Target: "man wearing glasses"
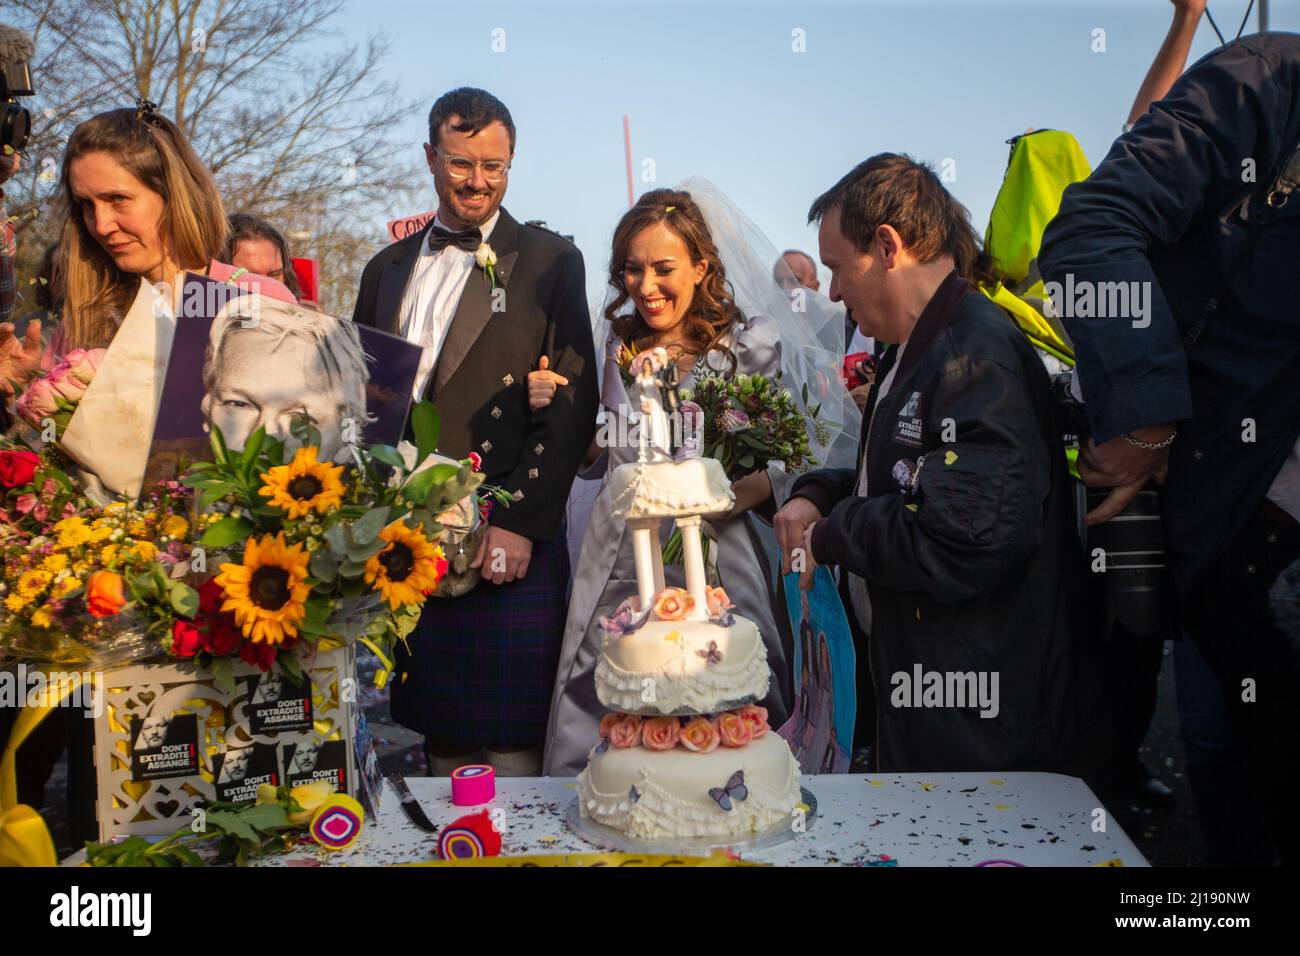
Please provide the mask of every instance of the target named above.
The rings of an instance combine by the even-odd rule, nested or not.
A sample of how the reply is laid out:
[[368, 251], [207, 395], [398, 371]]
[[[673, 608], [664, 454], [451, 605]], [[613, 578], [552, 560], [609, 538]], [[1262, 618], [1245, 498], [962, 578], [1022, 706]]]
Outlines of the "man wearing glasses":
[[[596, 371], [581, 252], [552, 231], [516, 221], [502, 206], [515, 146], [515, 128], [507, 107], [486, 91], [462, 87], [440, 97], [431, 109], [425, 154], [438, 198], [437, 216], [427, 227], [379, 252], [364, 269], [353, 320], [397, 334], [424, 347], [413, 398], [432, 400], [441, 417], [440, 453], [459, 459], [478, 454], [488, 483], [504, 488], [514, 499], [509, 507], [494, 506], [473, 561], [485, 580], [461, 597], [428, 600], [419, 625], [398, 655], [391, 705], [397, 721], [425, 735], [431, 773], [446, 774], [460, 764], [488, 761], [503, 775], [537, 774], [564, 625], [569, 564], [562, 523], [568, 492], [594, 432], [597, 403]], [[543, 356], [564, 380], [547, 408], [529, 412], [527, 378]]]

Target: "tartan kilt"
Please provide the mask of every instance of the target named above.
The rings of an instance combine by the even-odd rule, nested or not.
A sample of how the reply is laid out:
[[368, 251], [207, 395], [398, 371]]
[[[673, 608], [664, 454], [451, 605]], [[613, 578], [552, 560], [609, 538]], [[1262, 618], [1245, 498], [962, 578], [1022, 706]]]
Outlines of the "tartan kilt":
[[565, 625], [570, 562], [565, 540], [562, 535], [554, 542], [535, 541], [528, 571], [523, 579], [499, 586], [483, 580], [460, 598], [428, 599], [416, 629], [408, 636], [409, 654], [399, 641], [391, 687], [391, 712], [397, 723], [429, 736], [472, 743], [541, 747], [544, 741]]

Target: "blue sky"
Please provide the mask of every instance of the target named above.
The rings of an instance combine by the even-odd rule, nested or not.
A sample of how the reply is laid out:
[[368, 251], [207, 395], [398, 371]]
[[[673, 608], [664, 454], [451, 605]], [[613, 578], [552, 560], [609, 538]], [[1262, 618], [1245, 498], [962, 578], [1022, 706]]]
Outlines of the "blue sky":
[[[575, 238], [586, 259], [590, 293], [599, 301], [613, 227], [628, 204], [621, 117], [630, 116], [636, 194], [698, 174], [714, 181], [763, 229], [777, 248], [798, 247], [816, 254], [816, 231], [804, 224], [809, 203], [856, 163], [877, 151], [902, 151], [937, 164], [952, 159], [956, 179], [947, 185], [969, 208], [981, 234], [1005, 168], [1008, 138], [1031, 127], [1070, 129], [1095, 165], [1118, 133], [1140, 82], [1170, 23], [1169, 0], [972, 0], [828, 3], [607, 0], [587, 3], [353, 0], [344, 24], [349, 38], [383, 32], [392, 44], [384, 71], [401, 81], [404, 93], [428, 106], [442, 92], [459, 85], [483, 86], [507, 103], [518, 129], [518, 147], [505, 204], [519, 219], [541, 219]], [[1249, 0], [1211, 0], [1210, 9], [1223, 32], [1234, 35]], [[1300, 0], [1272, 0], [1270, 28], [1300, 32]], [[428, 134], [421, 114], [401, 130], [415, 159]], [[1212, 51], [1219, 41], [1203, 19], [1190, 60]], [[423, 211], [435, 204], [430, 179], [425, 206], [390, 210], [393, 216]], [[804, 30], [806, 53], [791, 50], [795, 29]], [[640, 179], [644, 160], [653, 160], [655, 182]], [[1105, 30], [1105, 52], [1093, 52], [1096, 29]]]

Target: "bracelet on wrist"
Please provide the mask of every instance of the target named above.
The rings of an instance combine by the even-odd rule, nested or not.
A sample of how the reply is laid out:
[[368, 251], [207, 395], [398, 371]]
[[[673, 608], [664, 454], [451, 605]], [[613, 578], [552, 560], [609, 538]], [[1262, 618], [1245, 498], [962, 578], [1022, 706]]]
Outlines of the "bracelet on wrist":
[[1128, 443], [1136, 447], [1146, 450], [1162, 450], [1170, 447], [1174, 441], [1178, 433], [1177, 429], [1175, 426], [1170, 433], [1164, 440], [1155, 443], [1142, 441], [1134, 437], [1129, 433], [1124, 433], [1122, 436]]

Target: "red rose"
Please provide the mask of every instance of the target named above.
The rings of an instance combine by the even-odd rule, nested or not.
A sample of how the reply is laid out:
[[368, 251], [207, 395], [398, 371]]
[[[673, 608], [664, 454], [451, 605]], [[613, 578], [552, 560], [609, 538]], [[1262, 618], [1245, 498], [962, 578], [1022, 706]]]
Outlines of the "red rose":
[[0, 483], [7, 488], [13, 488], [25, 485], [32, 481], [37, 467], [40, 463], [40, 457], [30, 451], [0, 451]]
[[276, 658], [277, 649], [275, 645], [245, 641], [239, 650], [239, 656], [244, 662], [257, 665], [263, 671], [269, 671]]
[[205, 645], [208, 652], [217, 657], [225, 657], [232, 656], [239, 647], [242, 635], [239, 629], [234, 623], [230, 615], [221, 615], [209, 618]]
[[179, 658], [193, 658], [202, 649], [203, 639], [202, 631], [191, 621], [176, 620], [173, 625], [172, 632], [172, 654]]
[[220, 612], [220, 607], [224, 598], [223, 588], [216, 582], [215, 577], [201, 583], [199, 588], [200, 614], [208, 618], [216, 617]]

